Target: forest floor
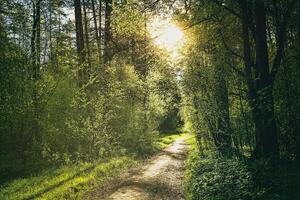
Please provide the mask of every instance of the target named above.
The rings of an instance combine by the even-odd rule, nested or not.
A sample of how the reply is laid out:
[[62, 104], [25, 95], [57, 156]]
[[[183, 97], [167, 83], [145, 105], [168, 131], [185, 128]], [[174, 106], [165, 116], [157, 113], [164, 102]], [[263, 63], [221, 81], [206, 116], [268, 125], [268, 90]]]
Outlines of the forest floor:
[[187, 158], [188, 152], [190, 146], [186, 143], [188, 136], [185, 136], [178, 139], [162, 151], [162, 152], [151, 158], [139, 166], [129, 170], [121, 176], [109, 182], [99, 185], [86, 195], [86, 199], [95, 199], [118, 200], [149, 200], [153, 199], [158, 200], [162, 199], [165, 200], [179, 200], [184, 199], [183, 191], [184, 169], [184, 162]]

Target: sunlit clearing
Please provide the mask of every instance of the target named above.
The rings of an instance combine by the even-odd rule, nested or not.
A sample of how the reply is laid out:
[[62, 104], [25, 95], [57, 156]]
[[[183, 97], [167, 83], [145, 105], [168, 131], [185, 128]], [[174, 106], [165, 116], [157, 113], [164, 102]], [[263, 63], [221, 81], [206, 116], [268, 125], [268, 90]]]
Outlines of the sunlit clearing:
[[178, 55], [178, 51], [182, 46], [184, 43], [184, 34], [180, 28], [169, 20], [156, 19], [151, 23], [149, 31], [153, 39], [154, 43], [155, 44], [160, 47], [165, 49], [170, 52], [172, 57], [176, 56]]

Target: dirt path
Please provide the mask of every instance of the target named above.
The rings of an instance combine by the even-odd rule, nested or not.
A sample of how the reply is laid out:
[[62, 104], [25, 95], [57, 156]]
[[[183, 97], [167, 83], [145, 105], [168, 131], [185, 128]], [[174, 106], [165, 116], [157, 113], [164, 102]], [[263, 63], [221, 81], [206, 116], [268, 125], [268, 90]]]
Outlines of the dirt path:
[[105, 195], [98, 191], [102, 188], [95, 189], [89, 196], [89, 198], [94, 199], [117, 200], [179, 200], [183, 199], [183, 184], [184, 162], [186, 158], [189, 146], [185, 142], [186, 136], [177, 140], [157, 155], [150, 159], [143, 165], [126, 173], [123, 178], [113, 183], [114, 187], [106, 190]]

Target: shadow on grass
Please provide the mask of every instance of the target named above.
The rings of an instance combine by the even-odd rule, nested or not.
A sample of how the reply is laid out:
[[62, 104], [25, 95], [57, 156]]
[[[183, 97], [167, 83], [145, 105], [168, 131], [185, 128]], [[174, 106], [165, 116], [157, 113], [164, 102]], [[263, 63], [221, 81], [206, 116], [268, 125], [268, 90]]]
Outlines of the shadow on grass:
[[83, 174], [87, 173], [93, 170], [97, 166], [96, 164], [87, 168], [76, 173], [70, 177], [59, 182], [38, 192], [27, 197], [22, 199], [23, 200], [28, 200], [35, 199], [52, 190], [55, 189], [76, 178]]
[[[28, 182], [23, 181], [25, 182], [21, 183], [17, 183], [17, 186], [14, 186], [15, 189], [12, 191], [8, 191], [10, 192], [17, 193], [23, 190], [25, 186], [28, 187], [32, 187], [36, 185], [42, 184], [45, 180], [46, 179], [41, 178], [40, 179], [33, 182], [33, 180], [29, 185]], [[52, 168], [45, 171], [44, 170], [44, 174], [51, 174], [51, 176], [56, 177], [54, 176], [58, 176], [63, 173], [63, 172], [62, 168], [61, 170], [57, 167], [52, 167]], [[4, 183], [3, 188], [7, 186]], [[6, 183], [8, 184], [10, 183], [8, 182]]]
[[[17, 179], [21, 178], [25, 178], [33, 176], [33, 175], [41, 173], [42, 171], [49, 170], [56, 170], [57, 168], [58, 167], [50, 166], [49, 167], [49, 163], [30, 163], [25, 166], [19, 161], [9, 161], [11, 162], [9, 165], [5, 166], [0, 166], [0, 186], [4, 186], [11, 181]], [[1, 160], [0, 162], [6, 162]]]

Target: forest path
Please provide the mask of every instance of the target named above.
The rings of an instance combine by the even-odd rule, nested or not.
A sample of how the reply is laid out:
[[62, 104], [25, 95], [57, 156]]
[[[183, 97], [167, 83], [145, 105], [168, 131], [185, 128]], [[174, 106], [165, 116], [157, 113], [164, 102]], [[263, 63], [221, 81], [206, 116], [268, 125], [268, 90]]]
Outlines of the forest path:
[[117, 200], [179, 200], [184, 199], [183, 192], [184, 164], [184, 162], [187, 157], [189, 146], [185, 141], [187, 136], [183, 137], [178, 139], [160, 153], [150, 159], [144, 164], [135, 169], [132, 169], [125, 174], [121, 179], [112, 184], [114, 187], [109, 189], [108, 188], [104, 195], [102, 189], [99, 188], [93, 191], [89, 196], [89, 198], [94, 199]]

